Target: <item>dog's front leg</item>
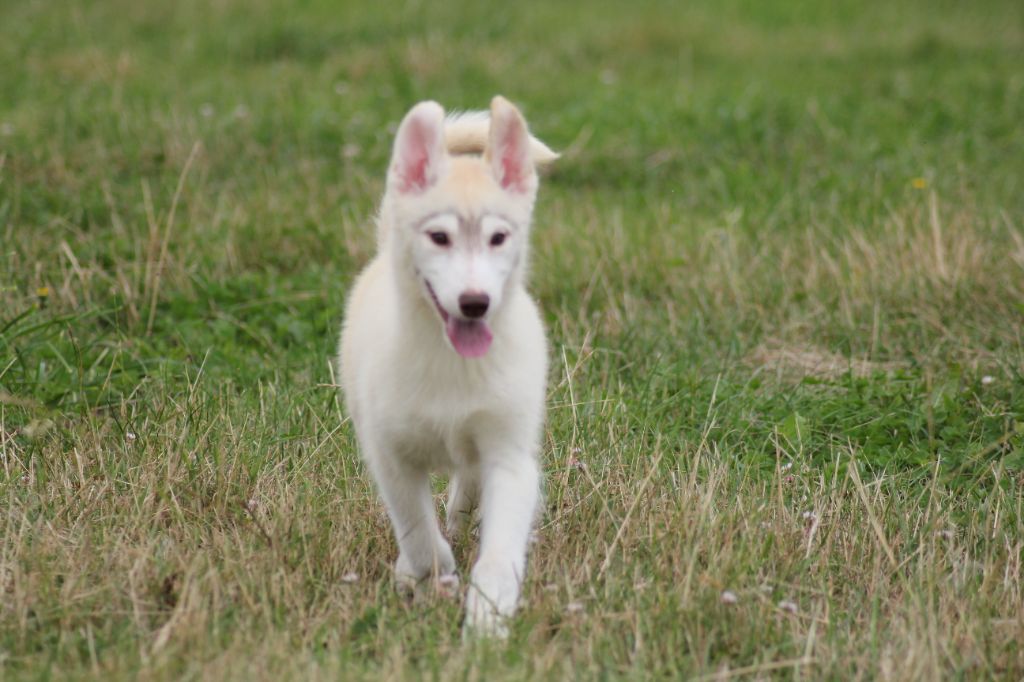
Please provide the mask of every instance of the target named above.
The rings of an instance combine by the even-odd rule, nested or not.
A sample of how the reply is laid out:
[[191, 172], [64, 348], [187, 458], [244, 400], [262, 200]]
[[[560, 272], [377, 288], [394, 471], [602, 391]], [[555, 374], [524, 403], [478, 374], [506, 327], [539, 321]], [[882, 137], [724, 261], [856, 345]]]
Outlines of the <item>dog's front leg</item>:
[[467, 635], [476, 633], [503, 637], [507, 635], [507, 620], [516, 610], [522, 582], [525, 575], [527, 547], [539, 496], [539, 477], [538, 466], [532, 454], [517, 452], [504, 457], [493, 457], [481, 467], [481, 538], [479, 556], [472, 571], [467, 595], [465, 628]]
[[401, 592], [411, 594], [422, 580], [432, 575], [439, 578], [452, 578], [455, 574], [455, 562], [450, 546], [441, 533], [431, 494], [428, 474], [425, 469], [390, 460], [372, 459], [371, 469], [387, 508], [399, 547], [399, 555], [395, 565], [396, 586]]

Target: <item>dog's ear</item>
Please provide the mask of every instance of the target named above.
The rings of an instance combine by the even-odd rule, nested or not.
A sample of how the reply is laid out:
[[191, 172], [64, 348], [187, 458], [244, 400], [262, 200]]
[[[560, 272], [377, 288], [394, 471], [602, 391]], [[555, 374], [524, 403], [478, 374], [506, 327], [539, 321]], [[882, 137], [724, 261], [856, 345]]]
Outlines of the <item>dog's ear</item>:
[[397, 134], [388, 176], [389, 185], [403, 193], [418, 193], [434, 185], [445, 172], [448, 160], [444, 136], [444, 109], [435, 101], [424, 101], [413, 107], [401, 122]]
[[490, 110], [490, 131], [486, 155], [496, 179], [503, 188], [511, 192], [526, 193], [536, 187], [536, 173], [531, 152], [531, 139], [524, 119], [516, 107], [503, 97], [497, 96], [492, 99]]

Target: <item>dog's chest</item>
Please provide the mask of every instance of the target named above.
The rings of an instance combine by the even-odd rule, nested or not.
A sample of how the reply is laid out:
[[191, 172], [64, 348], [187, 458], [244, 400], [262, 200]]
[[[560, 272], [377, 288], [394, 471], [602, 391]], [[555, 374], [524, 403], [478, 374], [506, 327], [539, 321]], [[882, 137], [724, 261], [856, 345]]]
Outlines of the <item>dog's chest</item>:
[[446, 431], [456, 429], [476, 414], [499, 410], [503, 392], [500, 386], [484, 380], [449, 376], [440, 378], [427, 378], [416, 381], [405, 381], [395, 387], [394, 401], [411, 425], [426, 425]]
[[508, 411], [503, 404], [501, 387], [486, 381], [484, 377], [449, 376], [445, 377], [410, 377], [406, 374], [406, 381], [394, 386], [389, 406], [388, 430], [401, 449], [409, 454], [427, 458], [432, 466], [447, 466], [458, 462], [472, 446], [474, 436], [484, 421], [489, 422], [499, 415]]
[[475, 437], [482, 415], [461, 410], [445, 412], [423, 408], [405, 412], [396, 418], [388, 427], [392, 452], [407, 461], [415, 461], [433, 470], [444, 470], [462, 465], [475, 454]]

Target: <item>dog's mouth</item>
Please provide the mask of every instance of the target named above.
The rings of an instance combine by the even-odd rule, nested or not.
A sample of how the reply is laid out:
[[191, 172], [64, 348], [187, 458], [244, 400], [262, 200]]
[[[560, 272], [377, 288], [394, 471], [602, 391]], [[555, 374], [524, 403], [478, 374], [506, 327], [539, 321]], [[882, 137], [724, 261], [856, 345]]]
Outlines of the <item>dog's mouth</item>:
[[455, 351], [464, 358], [476, 358], [484, 356], [488, 351], [493, 339], [493, 335], [486, 322], [476, 319], [467, 319], [451, 315], [440, 303], [430, 283], [424, 279], [428, 293], [444, 324], [447, 337]]

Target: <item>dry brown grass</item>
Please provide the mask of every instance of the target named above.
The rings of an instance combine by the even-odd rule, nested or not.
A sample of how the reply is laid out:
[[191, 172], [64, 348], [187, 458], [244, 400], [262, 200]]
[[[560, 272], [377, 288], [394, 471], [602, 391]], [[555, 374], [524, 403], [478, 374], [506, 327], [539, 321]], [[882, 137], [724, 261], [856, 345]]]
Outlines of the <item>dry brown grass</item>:
[[[935, 678], [954, 667], [972, 676], [1000, 676], [1024, 669], [1021, 559], [1024, 547], [1017, 525], [1021, 501], [996, 488], [970, 507], [936, 480], [910, 489], [895, 475], [864, 482], [850, 467], [858, 452], [838, 449], [829, 472], [798, 464], [760, 482], [737, 476], [711, 441], [645, 443], [646, 453], [591, 451], [585, 438], [572, 462], [548, 457], [548, 511], [538, 532], [523, 612], [506, 655], [525, 659], [507, 674], [567, 678], [611, 673], [723, 677], [783, 670], [805, 677], [847, 676], [853, 672], [883, 679]], [[44, 438], [45, 483], [38, 465], [10, 492], [2, 530], [3, 621], [28, 642], [48, 631], [60, 656], [51, 671], [59, 678], [72, 650], [84, 652], [95, 675], [129, 674], [140, 664], [148, 676], [199, 675], [202, 679], [404, 677], [421, 666], [473, 679], [494, 679], [487, 654], [459, 643], [457, 605], [440, 599], [407, 605], [391, 592], [388, 563], [393, 550], [382, 510], [352, 461], [315, 456], [321, 449], [339, 447], [337, 424], [321, 423], [289, 446], [292, 457], [250, 473], [231, 455], [270, 414], [191, 421], [184, 403], [160, 424], [143, 424], [135, 439], [121, 440], [111, 427], [75, 435], [71, 442]], [[139, 647], [137, 660], [97, 655], [94, 642], [111, 637], [113, 628], [126, 628]], [[472, 553], [472, 539], [458, 547], [464, 563]], [[738, 597], [735, 604], [722, 603], [727, 589]], [[763, 654], [744, 654], [754, 641]], [[177, 445], [194, 442], [181, 457]]]

